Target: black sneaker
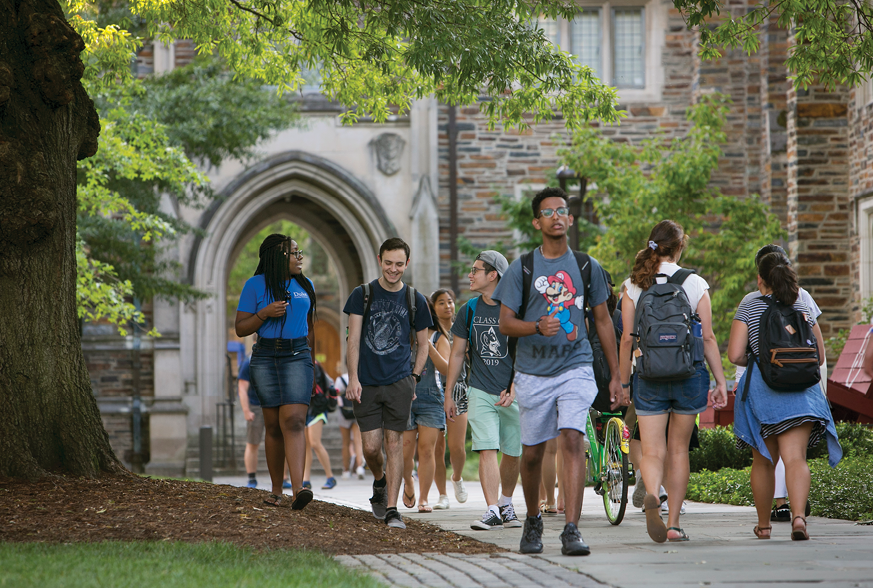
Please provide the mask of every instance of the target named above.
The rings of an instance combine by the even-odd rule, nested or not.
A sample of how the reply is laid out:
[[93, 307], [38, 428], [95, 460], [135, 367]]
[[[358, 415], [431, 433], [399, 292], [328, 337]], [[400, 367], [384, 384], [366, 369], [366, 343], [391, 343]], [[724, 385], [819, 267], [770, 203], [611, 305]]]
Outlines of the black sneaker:
[[497, 515], [489, 508], [482, 517], [482, 519], [470, 525], [472, 530], [498, 530], [504, 528], [502, 517]]
[[786, 503], [782, 505], [773, 508], [770, 519], [771, 521], [782, 522], [789, 522], [791, 519], [791, 512], [789, 507]]
[[370, 501], [371, 506], [374, 517], [380, 520], [384, 520], [386, 516], [387, 506], [387, 486], [377, 487], [374, 483], [373, 490], [373, 495]]
[[525, 554], [535, 554], [542, 553], [543, 549], [542, 539], [543, 527], [543, 523], [541, 517], [526, 517], [524, 525], [523, 533], [520, 544], [520, 553]]
[[402, 517], [396, 509], [391, 509], [393, 510], [388, 511], [384, 518], [385, 522], [388, 527], [400, 529], [406, 529], [406, 526], [402, 519]]
[[562, 554], [570, 556], [589, 555], [590, 551], [589, 547], [583, 540], [577, 526], [573, 523], [567, 523], [560, 537], [562, 544]]
[[499, 507], [504, 528], [512, 528], [521, 527], [522, 525], [515, 512], [512, 503], [504, 506]]

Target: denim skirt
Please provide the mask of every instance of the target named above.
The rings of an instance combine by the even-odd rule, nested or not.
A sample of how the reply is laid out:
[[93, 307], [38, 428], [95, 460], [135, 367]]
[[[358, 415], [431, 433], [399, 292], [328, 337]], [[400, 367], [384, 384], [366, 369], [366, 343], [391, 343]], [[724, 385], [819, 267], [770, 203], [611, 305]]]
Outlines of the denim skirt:
[[310, 404], [314, 376], [313, 365], [309, 346], [306, 337], [295, 339], [275, 339], [261, 338], [254, 346], [250, 366], [251, 384], [263, 408], [274, 408], [288, 404]]
[[709, 375], [703, 363], [695, 363], [696, 373], [691, 377], [674, 381], [648, 381], [634, 375], [633, 401], [637, 414], [643, 416], [659, 415], [671, 412], [685, 415], [698, 414], [703, 412], [707, 409], [709, 385]]

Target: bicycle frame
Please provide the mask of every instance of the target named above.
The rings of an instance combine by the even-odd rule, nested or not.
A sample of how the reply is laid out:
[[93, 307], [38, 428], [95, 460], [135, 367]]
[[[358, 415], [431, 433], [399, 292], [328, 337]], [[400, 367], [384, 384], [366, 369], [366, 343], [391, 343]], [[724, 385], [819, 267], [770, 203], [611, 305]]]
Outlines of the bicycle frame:
[[[626, 429], [620, 413], [600, 413], [592, 409], [589, 411], [586, 423], [586, 433], [590, 446], [589, 450], [588, 479], [599, 484], [604, 481], [604, 475], [601, 468], [603, 447], [598, 438], [597, 431], [592, 419], [592, 412], [597, 413], [595, 418], [606, 417], [611, 417], [601, 424], [605, 428], [609, 420], [615, 419], [619, 421], [621, 431], [626, 431]], [[620, 447], [623, 454], [629, 454], [629, 438], [623, 434]]]

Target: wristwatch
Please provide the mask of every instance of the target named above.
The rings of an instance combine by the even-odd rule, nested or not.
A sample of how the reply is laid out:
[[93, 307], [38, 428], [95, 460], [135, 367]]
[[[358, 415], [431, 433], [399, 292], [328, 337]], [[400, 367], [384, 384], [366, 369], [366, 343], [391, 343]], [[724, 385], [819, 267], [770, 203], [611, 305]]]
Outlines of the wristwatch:
[[414, 378], [416, 383], [420, 383], [421, 379], [421, 375], [419, 374], [411, 373], [412, 377]]

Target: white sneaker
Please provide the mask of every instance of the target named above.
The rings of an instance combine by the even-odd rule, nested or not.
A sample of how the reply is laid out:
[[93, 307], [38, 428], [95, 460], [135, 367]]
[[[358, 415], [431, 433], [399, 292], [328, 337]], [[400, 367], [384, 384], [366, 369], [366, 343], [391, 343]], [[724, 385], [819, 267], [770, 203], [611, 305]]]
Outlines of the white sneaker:
[[349, 471], [343, 471], [341, 475], [342, 478], [345, 479], [350, 479], [351, 477], [351, 472]]
[[456, 499], [459, 503], [465, 503], [468, 498], [468, 494], [465, 488], [464, 484], [463, 479], [456, 481], [452, 480], [452, 482]]
[[445, 509], [449, 509], [450, 507], [449, 499], [447, 495], [441, 494], [438, 501], [433, 507], [434, 510], [440, 509], [441, 510]]
[[363, 480], [365, 477], [365, 471], [363, 466], [359, 466], [356, 470], [356, 474], [357, 474], [359, 480]]
[[[664, 514], [669, 514], [669, 509], [667, 501], [664, 501], [661, 506], [661, 512]], [[682, 515], [686, 514], [686, 509], [685, 507], [686, 503], [684, 500], [680, 510], [680, 515]]]

